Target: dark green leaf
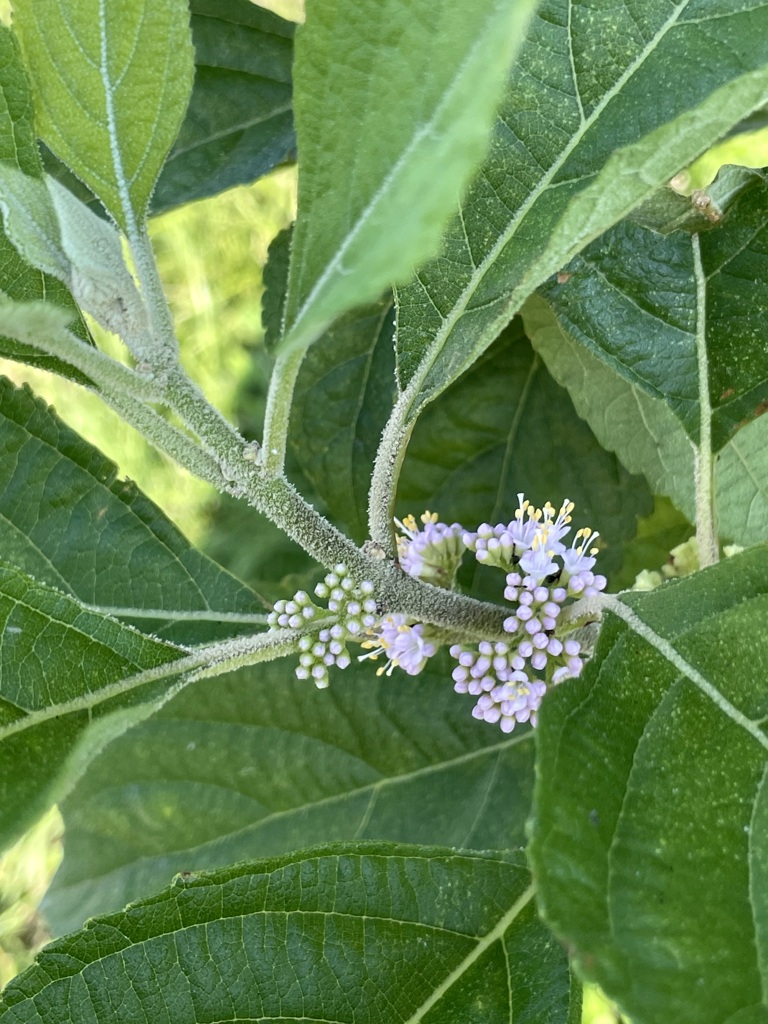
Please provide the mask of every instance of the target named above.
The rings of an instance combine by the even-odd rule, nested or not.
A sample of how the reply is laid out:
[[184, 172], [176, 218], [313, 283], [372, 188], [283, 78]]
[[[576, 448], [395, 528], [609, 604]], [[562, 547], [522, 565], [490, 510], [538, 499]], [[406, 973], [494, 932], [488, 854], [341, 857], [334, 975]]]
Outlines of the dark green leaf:
[[247, 857], [277, 855], [321, 841], [364, 839], [443, 844], [474, 849], [511, 848], [523, 844], [533, 778], [533, 738], [530, 729], [507, 736], [472, 719], [467, 699], [454, 693], [446, 657], [441, 656], [416, 681], [403, 675], [377, 678], [370, 663], [355, 664], [332, 680], [331, 689], [320, 691], [293, 676], [293, 664], [283, 661], [256, 666], [227, 679], [195, 684], [172, 700], [159, 714], [113, 743], [92, 766], [63, 806], [67, 832], [67, 854], [48, 898], [46, 913], [58, 933], [80, 926], [88, 915], [113, 909], [167, 883], [176, 871], [218, 867]]
[[195, 82], [187, 113], [151, 199], [151, 211], [154, 215], [174, 206], [211, 195], [240, 184], [251, 182], [291, 157], [296, 147], [292, 120], [291, 71], [294, 25], [246, 0], [191, 0], [191, 24], [195, 55]]
[[[179, 659], [184, 652], [85, 608], [60, 592], [44, 586], [5, 563], [0, 563], [0, 846], [6, 846], [54, 800], [63, 795], [98, 749], [155, 708], [168, 690], [167, 682], [129, 683], [129, 677]], [[166, 669], [160, 674], [165, 678], [174, 674]]]
[[573, 952], [584, 974], [597, 981], [637, 1024], [721, 1024], [726, 1021], [762, 1024], [768, 1017], [767, 905], [763, 883], [768, 859], [768, 831], [765, 827], [768, 691], [768, 547], [760, 546], [683, 580], [671, 582], [650, 593], [624, 597], [624, 619], [608, 614], [594, 660], [579, 679], [558, 688], [544, 700], [539, 724], [537, 782], [531, 851], [544, 916]]
[[[630, 471], [644, 474], [654, 493], [667, 495], [690, 521], [694, 520], [694, 465], [692, 445], [679, 420], [662, 399], [649, 396], [645, 390], [633, 385], [564, 332], [546, 301], [535, 295], [524, 305], [523, 316], [530, 338], [555, 379], [567, 388], [578, 414], [588, 422], [602, 446], [615, 452]], [[722, 540], [747, 546], [768, 538], [768, 419], [763, 415], [739, 431], [715, 458], [715, 472], [718, 532]]]
[[141, 1020], [185, 1024], [231, 1021], [305, 1022], [309, 1024], [469, 1024], [505, 1024], [513, 1018], [522, 1024], [564, 1024], [578, 1020], [580, 997], [571, 990], [567, 959], [536, 916], [530, 874], [519, 857], [469, 855], [431, 847], [365, 844], [326, 847], [281, 859], [242, 865], [210, 874], [177, 877], [171, 888], [120, 913], [91, 921], [83, 931], [48, 946], [38, 963], [5, 989], [0, 1006], [1, 1024], [87, 1024]]
[[291, 414], [290, 441], [299, 464], [334, 518], [355, 540], [362, 541], [367, 535], [367, 500], [372, 468], [381, 434], [396, 397], [393, 338], [394, 328], [394, 310], [390, 297], [380, 303], [364, 307], [340, 318], [306, 354], [298, 377]]
[[[768, 288], [761, 286], [768, 264], [768, 184], [756, 177], [756, 184], [739, 196], [723, 223], [699, 236], [704, 282], [697, 283], [697, 241], [682, 231], [663, 236], [626, 220], [589, 245], [567, 268], [567, 280], [549, 282], [539, 291], [551, 305], [562, 327], [632, 384], [665, 401], [693, 441], [698, 444], [701, 412], [710, 404], [714, 451], [721, 449], [737, 429], [768, 407]], [[708, 368], [708, 394], [701, 396], [699, 339], [705, 343]]]
[[0, 377], [0, 544], [5, 558], [39, 580], [52, 585], [100, 611], [120, 615], [181, 642], [198, 642], [247, 628], [252, 632], [265, 606], [252, 591], [192, 547], [160, 511], [128, 480], [118, 480], [116, 466], [57, 418], [54, 412], [30, 392]]
[[[578, 525], [586, 523], [599, 530], [605, 547], [600, 559], [600, 570], [614, 572], [621, 566], [623, 545], [635, 534], [637, 517], [650, 512], [650, 493], [642, 479], [628, 475], [614, 455], [603, 450], [587, 425], [577, 415], [566, 391], [555, 383], [525, 337], [519, 318], [457, 383], [424, 412], [413, 433], [401, 477], [399, 500], [402, 514], [436, 509], [444, 522], [459, 521], [469, 530], [484, 522], [508, 522], [513, 518], [521, 491], [538, 506], [549, 500], [558, 506], [567, 497], [575, 502]], [[488, 598], [499, 599], [499, 573], [493, 573], [496, 590]]]
[[492, 342], [532, 290], [567, 263], [573, 255], [623, 217], [732, 126], [768, 98], [768, 6], [735, 4], [730, 0], [685, 0], [672, 6], [664, 0], [636, 0], [619, 8], [606, 0], [586, 7], [570, 0], [550, 0], [540, 7], [510, 78], [489, 157], [468, 192], [459, 216], [449, 229], [441, 256], [421, 269], [415, 281], [400, 291], [398, 301], [398, 356], [401, 385], [407, 390], [401, 411], [403, 422], [410, 422], [422, 407], [463, 371]]
[[[8, 28], [0, 26], [0, 161], [10, 164], [29, 176], [41, 177], [42, 168], [35, 141], [34, 118], [31, 95], [15, 38]], [[84, 340], [91, 340], [88, 331], [71, 296], [63, 284], [54, 277], [42, 273], [23, 259], [4, 233], [0, 231], [0, 291], [14, 299], [23, 300], [45, 299], [71, 312], [73, 322], [71, 330]], [[0, 338], [0, 356], [20, 361], [69, 376], [83, 383], [88, 383], [83, 376], [58, 359], [43, 354], [30, 346], [8, 338]]]
[[274, 352], [282, 330], [282, 323], [288, 276], [292, 230], [292, 226], [279, 232], [270, 244], [263, 274], [264, 290], [262, 309], [262, 317], [265, 339], [265, 346], [270, 353]]

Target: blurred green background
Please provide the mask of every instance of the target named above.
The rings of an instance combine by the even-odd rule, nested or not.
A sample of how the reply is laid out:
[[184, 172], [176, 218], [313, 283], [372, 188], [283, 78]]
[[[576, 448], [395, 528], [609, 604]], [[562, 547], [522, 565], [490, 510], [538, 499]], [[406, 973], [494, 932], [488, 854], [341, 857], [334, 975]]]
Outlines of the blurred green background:
[[[244, 415], [257, 422], [260, 411], [242, 409], [243, 387], [250, 376], [262, 377], [266, 362], [261, 325], [262, 270], [271, 238], [294, 218], [297, 178], [293, 168], [283, 168], [250, 187], [238, 188], [154, 219], [151, 232], [167, 294], [175, 317], [185, 366], [207, 395], [231, 419]], [[61, 417], [119, 464], [121, 474], [130, 478], [175, 521], [191, 540], [217, 556], [237, 547], [221, 514], [220, 499], [207, 484], [193, 478], [158, 453], [91, 394], [66, 381], [0, 359], [0, 372], [20, 383], [26, 381], [60, 413]], [[61, 819], [54, 809], [0, 860], [0, 987], [31, 962], [35, 951], [49, 938], [36, 909], [61, 856]], [[759, 166], [768, 165], [768, 129], [760, 129], [727, 139], [674, 179], [675, 188], [684, 193], [707, 186], [723, 162]], [[585, 993], [584, 1024], [615, 1024], [620, 1019], [596, 989], [590, 989]], [[302, 0], [262, 0], [262, 4], [296, 19], [300, 16]], [[117, 356], [121, 351], [117, 340], [100, 334], [100, 344]], [[240, 563], [233, 552], [230, 567], [237, 573]], [[0, 0], [0, 18], [7, 10], [7, 0]]]

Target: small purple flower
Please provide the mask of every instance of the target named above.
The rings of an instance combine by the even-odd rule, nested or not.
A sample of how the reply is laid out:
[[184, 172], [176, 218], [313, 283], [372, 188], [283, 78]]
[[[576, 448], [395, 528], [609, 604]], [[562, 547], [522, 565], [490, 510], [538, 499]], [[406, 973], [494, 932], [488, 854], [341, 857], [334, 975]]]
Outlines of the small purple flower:
[[464, 529], [458, 522], [450, 525], [439, 522], [437, 514], [426, 511], [421, 517], [423, 529], [419, 529], [414, 516], [408, 516], [402, 522], [396, 519], [396, 523], [405, 536], [397, 537], [398, 556], [401, 567], [408, 574], [442, 587], [452, 587], [457, 569], [465, 549], [463, 539]]
[[424, 624], [408, 625], [406, 615], [390, 614], [381, 621], [373, 638], [364, 642], [362, 646], [370, 651], [358, 660], [375, 659], [382, 653], [387, 654], [387, 664], [377, 670], [377, 674], [391, 676], [394, 667], [402, 668], [408, 675], [417, 675], [422, 671], [428, 659], [436, 654], [437, 646], [424, 636]]

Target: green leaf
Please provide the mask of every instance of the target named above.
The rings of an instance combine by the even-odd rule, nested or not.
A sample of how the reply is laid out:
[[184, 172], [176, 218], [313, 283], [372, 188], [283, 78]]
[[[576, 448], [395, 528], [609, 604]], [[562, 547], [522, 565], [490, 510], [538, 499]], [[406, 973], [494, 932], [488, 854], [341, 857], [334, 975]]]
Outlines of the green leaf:
[[[578, 414], [585, 419], [604, 448], [614, 451], [632, 473], [642, 473], [655, 493], [668, 496], [690, 522], [695, 519], [693, 450], [687, 433], [664, 401], [631, 384], [563, 331], [547, 303], [536, 295], [526, 302], [522, 316], [534, 347], [555, 379], [567, 388]], [[715, 473], [718, 529], [721, 539], [747, 546], [768, 538], [768, 491], [764, 482], [768, 477], [768, 420], [762, 416], [738, 432], [715, 458]]]
[[293, 51], [294, 24], [256, 6], [248, 0], [191, 0], [191, 25], [195, 54], [195, 81], [187, 113], [150, 202], [151, 213], [156, 214], [180, 204], [219, 193], [236, 185], [251, 182], [291, 157], [295, 150], [292, 111], [291, 67]]
[[[15, 37], [6, 27], [0, 25], [0, 167], [34, 178], [42, 177], [40, 158], [36, 146], [31, 95]], [[4, 233], [0, 232], [0, 290], [14, 299], [26, 301], [44, 298], [71, 313], [74, 333], [82, 339], [90, 341], [89, 333], [70, 294], [61, 282], [27, 263]], [[30, 346], [8, 338], [0, 338], [0, 356], [21, 361], [57, 372], [83, 382], [85, 378], [62, 361], [43, 354]]]
[[365, 306], [340, 318], [307, 353], [298, 376], [291, 413], [289, 440], [302, 470], [326, 505], [329, 513], [355, 539], [361, 542], [368, 536], [367, 501], [372, 468], [381, 434], [396, 397], [393, 342], [394, 312], [391, 297], [377, 303]]
[[768, 547], [762, 546], [647, 594], [626, 596], [603, 626], [595, 658], [580, 678], [548, 694], [540, 716], [535, 807], [530, 851], [544, 917], [568, 945], [584, 975], [597, 981], [637, 1024], [720, 1024], [724, 1021], [759, 1023], [768, 1019], [766, 942], [768, 910], [761, 885], [768, 859], [768, 833], [764, 827], [768, 736], [763, 728], [768, 711]]
[[511, 76], [488, 160], [471, 186], [446, 237], [441, 255], [423, 268], [398, 295], [398, 360], [401, 385], [407, 390], [402, 402], [401, 421], [410, 424], [421, 408], [469, 366], [497, 336], [528, 295], [590, 242], [626, 215], [768, 96], [768, 7], [744, 7], [727, 0], [684, 0], [672, 6], [661, 0], [621, 7], [605, 2], [586, 8], [570, 0], [559, 0], [538, 12]]
[[128, 480], [118, 480], [116, 466], [67, 426], [25, 387], [19, 388], [0, 377], [0, 546], [3, 556], [39, 580], [58, 588], [97, 610], [126, 617], [155, 632], [161, 631], [180, 642], [198, 642], [253, 626], [265, 609], [254, 593], [190, 545], [162, 513]]
[[338, 0], [309, 6], [306, 24], [298, 35], [295, 72], [297, 133], [301, 164], [298, 209], [286, 306], [285, 348], [308, 346], [341, 312], [378, 298], [390, 284], [408, 279], [414, 267], [434, 253], [461, 191], [482, 157], [508, 66], [533, 8], [533, 0], [475, 0], [471, 3], [440, 0]]
[[88, 610], [59, 591], [43, 585], [5, 563], [0, 563], [0, 847], [8, 844], [22, 832], [49, 803], [63, 795], [98, 749], [160, 704], [168, 691], [167, 683], [157, 683], [151, 671], [147, 677], [136, 674], [161, 667], [157, 677], [166, 679], [175, 673], [166, 666], [183, 655], [183, 651], [142, 634], [112, 619]]
[[262, 304], [262, 320], [265, 337], [265, 346], [270, 353], [274, 353], [281, 333], [293, 230], [293, 225], [279, 232], [270, 244], [263, 273], [264, 293]]
[[[642, 479], [628, 475], [614, 455], [602, 449], [589, 428], [577, 415], [566, 391], [556, 384], [526, 338], [518, 318], [472, 368], [421, 415], [409, 444], [398, 493], [400, 512], [417, 514], [425, 509], [436, 510], [444, 522], [460, 521], [469, 530], [484, 522], [509, 522], [514, 516], [520, 491], [538, 506], [549, 500], [558, 506], [566, 496], [576, 503], [576, 521], [599, 530], [604, 547], [601, 551], [600, 571], [615, 572], [621, 565], [623, 545], [635, 534], [637, 518], [650, 512], [650, 494]], [[493, 590], [482, 595], [494, 601], [501, 598], [500, 575], [494, 570], [490, 578]], [[478, 586], [486, 574], [476, 572], [468, 582]]]
[[475, 722], [466, 699], [453, 692], [447, 657], [440, 655], [417, 679], [377, 677], [369, 663], [354, 664], [333, 679], [330, 690], [320, 691], [293, 676], [293, 665], [284, 661], [257, 665], [227, 679], [192, 684], [155, 716], [106, 748], [62, 806], [67, 832], [67, 853], [47, 899], [46, 916], [58, 933], [79, 927], [87, 916], [115, 909], [166, 884], [175, 871], [213, 868], [254, 856], [273, 856], [323, 841], [369, 839], [446, 845], [479, 849], [521, 847], [533, 783], [533, 733], [524, 729], [509, 737]]
[[105, 329], [139, 345], [141, 337], [149, 332], [149, 318], [141, 297], [123, 257], [121, 237], [113, 225], [100, 217], [58, 181], [48, 175], [41, 178], [25, 175], [13, 166], [0, 163], [0, 205], [7, 235], [24, 258], [34, 267], [57, 278], [66, 285], [83, 311], [90, 313]]
[[0, 1005], [1, 1023], [87, 1024], [137, 1020], [180, 1022], [255, 1020], [369, 1024], [392, 1020], [405, 1024], [480, 1021], [501, 1024], [512, 1019], [530, 1024], [564, 1024], [578, 1020], [581, 999], [572, 997], [566, 957], [537, 918], [529, 872], [519, 858], [462, 854], [443, 849], [368, 844], [326, 847], [281, 859], [242, 865], [207, 875], [177, 876], [171, 888], [120, 913], [91, 921], [83, 931], [48, 946], [38, 963], [5, 988]]
[[133, 237], [144, 218], [157, 177], [181, 124], [192, 87], [193, 53], [189, 30], [189, 13], [186, 0], [134, 0], [129, 4], [108, 4], [101, 0], [29, 0], [16, 8], [14, 23], [33, 85], [38, 130], [43, 141], [95, 194], [129, 237]]
[[[740, 195], [722, 224], [698, 236], [704, 282], [697, 285], [696, 241], [680, 230], [665, 237], [626, 220], [583, 250], [567, 267], [567, 280], [547, 282], [540, 291], [568, 333], [634, 385], [666, 403], [696, 444], [700, 437], [700, 417], [711, 407], [712, 448], [719, 451], [740, 427], [768, 406], [768, 347], [763, 343], [768, 330], [768, 288], [761, 285], [768, 234], [768, 185], [761, 179], [752, 178], [757, 184]], [[702, 336], [707, 357], [707, 393], [701, 394], [697, 337]]]

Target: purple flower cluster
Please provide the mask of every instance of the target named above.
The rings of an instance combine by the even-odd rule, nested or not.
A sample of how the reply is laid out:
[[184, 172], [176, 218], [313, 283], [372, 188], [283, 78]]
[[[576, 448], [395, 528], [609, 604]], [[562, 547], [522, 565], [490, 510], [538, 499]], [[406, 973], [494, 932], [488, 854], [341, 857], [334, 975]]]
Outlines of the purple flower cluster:
[[[568, 602], [598, 594], [606, 585], [605, 577], [594, 574], [597, 534], [586, 528], [577, 531], [569, 547], [562, 540], [571, 530], [572, 501], [564, 501], [558, 511], [549, 503], [538, 509], [521, 496], [513, 521], [495, 525], [483, 524], [470, 533], [459, 524], [442, 524], [435, 513], [425, 512], [420, 527], [412, 515], [397, 523], [404, 534], [397, 539], [400, 568], [413, 576], [440, 587], [453, 587], [457, 570], [466, 549], [473, 552], [478, 562], [504, 570], [507, 581], [502, 595], [512, 608], [503, 623], [505, 639], [483, 640], [473, 646], [453, 642], [449, 652], [457, 663], [452, 673], [455, 691], [477, 697], [473, 717], [497, 725], [509, 734], [518, 722], [536, 725], [538, 710], [548, 687], [581, 673], [585, 654], [562, 621], [561, 612]], [[443, 641], [430, 627], [399, 613], [380, 615], [370, 582], [357, 583], [340, 563], [315, 587], [315, 596], [327, 603], [324, 609], [301, 590], [290, 600], [277, 602], [269, 618], [270, 627], [300, 630], [298, 678], [312, 679], [319, 688], [327, 687], [329, 667], [345, 668], [352, 662], [347, 643], [358, 642], [367, 652], [359, 660], [387, 658], [376, 674], [390, 676], [396, 667], [411, 675], [418, 675]]]
[[[548, 686], [578, 675], [584, 664], [579, 642], [562, 634], [568, 632], [557, 625], [564, 604], [574, 598], [593, 596], [605, 588], [605, 577], [594, 574], [597, 534], [587, 528], [577, 531], [570, 547], [562, 541], [571, 529], [573, 502], [566, 500], [557, 511], [549, 502], [539, 509], [520, 496], [513, 521], [494, 525], [484, 523], [474, 532], [462, 531], [462, 542], [481, 564], [500, 568], [506, 572], [505, 598], [515, 608], [503, 623], [509, 642], [482, 641], [475, 647], [454, 643], [449, 651], [458, 664], [452, 673], [455, 691], [478, 697], [472, 713], [478, 719], [499, 724], [503, 732], [511, 732], [517, 722], [536, 723], [538, 709]], [[413, 538], [409, 531], [409, 540], [402, 538], [400, 561], [405, 568]], [[441, 525], [429, 518], [434, 529]]]

